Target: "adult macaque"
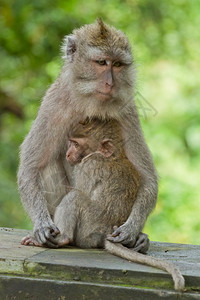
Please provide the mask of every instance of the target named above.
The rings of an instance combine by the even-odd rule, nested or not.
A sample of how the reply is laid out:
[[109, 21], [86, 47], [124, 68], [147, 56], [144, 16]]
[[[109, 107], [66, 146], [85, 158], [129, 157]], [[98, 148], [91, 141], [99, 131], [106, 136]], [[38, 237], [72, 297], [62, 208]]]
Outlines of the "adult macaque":
[[[132, 210], [140, 184], [140, 175], [127, 158], [125, 154], [121, 129], [117, 121], [112, 120], [104, 121], [95, 119], [83, 124], [78, 124], [71, 132], [69, 137], [70, 143], [66, 156], [67, 160], [71, 165], [75, 165], [74, 172], [74, 188], [66, 195], [58, 206], [55, 213], [54, 220], [55, 224], [60, 230], [60, 234], [56, 237], [59, 246], [70, 244], [84, 248], [106, 248], [109, 252], [132, 261], [142, 263], [162, 269], [172, 274], [175, 284], [175, 290], [184, 290], [184, 279], [179, 271], [173, 264], [148, 256], [144, 256], [117, 243], [113, 243], [105, 239], [110, 239], [113, 227], [116, 229], [126, 221]], [[32, 238], [28, 236], [21, 243], [27, 245], [31, 243], [39, 247], [37, 242]], [[144, 252], [148, 249], [142, 249], [142, 245], [140, 242], [140, 251]]]
[[133, 90], [135, 82], [134, 75], [134, 65], [130, 46], [126, 37], [122, 32], [110, 27], [99, 20], [93, 24], [74, 30], [73, 34], [66, 37], [63, 48], [65, 59], [64, 65], [60, 75], [47, 92], [43, 100], [36, 119], [28, 135], [21, 146], [21, 161], [18, 174], [18, 184], [22, 202], [34, 225], [34, 235], [38, 243], [50, 247], [55, 247], [59, 241], [55, 238], [59, 232], [50, 215], [54, 215], [56, 208], [68, 192], [72, 180], [70, 167], [65, 162], [65, 141], [71, 127], [82, 119], [89, 117], [109, 118], [117, 121], [122, 130], [125, 154], [140, 175], [140, 184], [133, 208], [127, 220], [112, 233], [111, 242], [119, 242], [130, 247], [134, 246], [138, 236], [142, 229], [149, 214], [155, 206], [157, 197], [157, 177], [152, 158], [144, 139], [140, 124], [136, 107], [133, 98]]

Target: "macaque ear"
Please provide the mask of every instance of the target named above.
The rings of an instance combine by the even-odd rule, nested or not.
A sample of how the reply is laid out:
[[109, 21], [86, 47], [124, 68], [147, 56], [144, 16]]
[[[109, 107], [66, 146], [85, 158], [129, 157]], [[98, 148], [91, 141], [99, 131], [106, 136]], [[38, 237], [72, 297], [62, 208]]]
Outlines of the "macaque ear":
[[108, 157], [110, 157], [114, 152], [115, 148], [111, 140], [109, 139], [105, 139], [101, 142], [101, 146], [99, 151], [101, 152], [103, 156]]
[[64, 42], [62, 48], [62, 52], [63, 50], [64, 54], [63, 58], [67, 58], [68, 61], [71, 62], [73, 61], [74, 55], [76, 51], [77, 47], [77, 38], [73, 35], [69, 35], [65, 37]]

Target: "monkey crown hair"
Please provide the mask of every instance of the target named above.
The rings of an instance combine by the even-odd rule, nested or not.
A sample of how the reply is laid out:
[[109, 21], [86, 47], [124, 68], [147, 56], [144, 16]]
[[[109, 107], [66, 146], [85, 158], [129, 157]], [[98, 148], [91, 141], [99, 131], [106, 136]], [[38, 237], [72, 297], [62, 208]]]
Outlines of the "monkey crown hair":
[[82, 47], [86, 45], [94, 47], [98, 47], [98, 48], [106, 51], [115, 51], [120, 49], [127, 52], [132, 56], [131, 47], [127, 38], [124, 33], [118, 30], [113, 27], [106, 24], [99, 18], [95, 23], [82, 26], [81, 28], [73, 30], [71, 35], [65, 37], [64, 42], [62, 47], [62, 51], [66, 52], [67, 44], [73, 40], [77, 48]]
[[118, 141], [122, 139], [121, 134], [121, 130], [117, 122], [118, 121], [112, 120], [108, 120], [110, 119], [104, 120], [96, 118], [86, 118], [86, 119], [80, 122], [71, 128], [70, 132], [69, 133], [69, 137], [78, 138], [91, 137], [97, 140], [107, 138]]

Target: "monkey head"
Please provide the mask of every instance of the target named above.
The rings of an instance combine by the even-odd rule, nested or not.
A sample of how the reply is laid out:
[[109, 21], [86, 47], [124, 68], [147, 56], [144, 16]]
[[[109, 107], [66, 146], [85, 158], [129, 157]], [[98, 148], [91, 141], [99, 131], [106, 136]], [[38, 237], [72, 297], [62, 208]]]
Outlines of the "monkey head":
[[69, 142], [69, 146], [66, 154], [66, 158], [68, 162], [72, 165], [74, 165], [80, 163], [84, 157], [88, 154], [89, 146], [86, 139], [84, 138], [70, 138]]
[[[107, 111], [108, 107], [114, 102], [116, 108], [116, 103], [121, 104], [123, 103], [132, 97], [133, 77], [133, 60], [130, 45], [126, 36], [120, 31], [103, 23], [102, 20], [98, 20], [96, 23], [84, 26], [79, 29], [74, 30], [72, 34], [66, 37], [62, 48], [64, 52], [64, 58], [66, 58], [66, 72], [70, 73], [71, 96], [76, 99], [82, 98], [81, 106], [83, 107], [83, 111], [87, 110], [88, 106], [90, 107], [90, 111], [87, 115], [98, 113], [99, 109]], [[79, 110], [80, 108], [80, 101], [79, 103]]]
[[68, 134], [69, 146], [66, 154], [66, 158], [68, 162], [72, 165], [74, 165], [81, 162], [83, 158], [92, 154], [97, 153], [101, 154], [104, 157], [108, 158], [112, 156], [115, 157], [119, 156], [121, 157], [125, 156], [122, 134], [121, 129], [117, 121], [108, 119], [103, 120], [98, 118], [87, 118], [72, 126]]
[[66, 158], [69, 163], [73, 166], [79, 163], [85, 158], [90, 156], [95, 153], [107, 158], [111, 156], [114, 152], [114, 146], [111, 140], [109, 139], [104, 139], [100, 142], [95, 141], [86, 137], [79, 138], [75, 138], [71, 137], [69, 141], [69, 146], [66, 154]]

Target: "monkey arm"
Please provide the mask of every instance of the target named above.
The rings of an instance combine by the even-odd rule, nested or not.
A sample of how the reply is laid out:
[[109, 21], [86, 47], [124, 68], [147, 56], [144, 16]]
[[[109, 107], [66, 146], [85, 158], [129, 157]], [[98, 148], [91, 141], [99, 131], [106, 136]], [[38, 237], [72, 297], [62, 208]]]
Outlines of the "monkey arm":
[[54, 243], [54, 238], [52, 234], [53, 232], [55, 235], [60, 232], [57, 227], [54, 225], [49, 213], [47, 207], [46, 201], [42, 193], [39, 188], [37, 180], [38, 174], [37, 169], [28, 169], [24, 170], [23, 162], [19, 168], [18, 177], [18, 184], [22, 202], [32, 221], [34, 225], [34, 234], [37, 240], [41, 244], [45, 244], [50, 247], [52, 247]]
[[113, 242], [121, 243], [128, 246], [129, 247], [136, 247], [135, 243], [138, 236], [142, 230], [149, 213], [150, 213], [154, 206], [153, 205], [155, 202], [155, 194], [147, 191], [147, 190], [141, 187], [139, 191], [136, 199], [131, 213], [129, 217], [126, 222], [112, 233], [112, 237], [107, 238]]
[[[28, 135], [24, 141], [21, 147], [20, 163], [18, 175], [18, 184], [22, 202], [31, 219], [34, 224], [34, 233], [39, 243], [51, 247], [55, 242], [54, 236], [59, 233], [59, 231], [53, 222], [47, 207], [47, 203], [41, 187], [41, 178], [44, 177], [43, 172], [44, 168], [48, 171], [49, 162], [54, 161], [58, 174], [61, 167], [58, 160], [60, 154], [66, 140], [66, 129], [67, 125], [66, 118], [67, 114], [56, 97], [60, 93], [54, 93], [54, 97], [52, 100], [54, 85], [59, 83], [55, 83], [48, 92], [41, 106], [37, 117]], [[54, 179], [52, 176], [52, 184], [54, 184]], [[47, 99], [50, 97], [51, 95], [51, 99]]]
[[134, 166], [140, 174], [141, 178], [140, 184], [137, 196], [133, 206], [132, 212], [126, 222], [116, 230], [113, 232], [111, 241], [116, 242], [120, 242], [130, 247], [134, 246], [137, 237], [142, 230], [148, 216], [156, 204], [158, 188], [157, 183], [157, 176], [151, 154], [145, 142], [137, 113], [135, 106], [128, 106], [125, 110], [121, 121], [124, 141], [125, 149], [126, 154], [129, 160]]

